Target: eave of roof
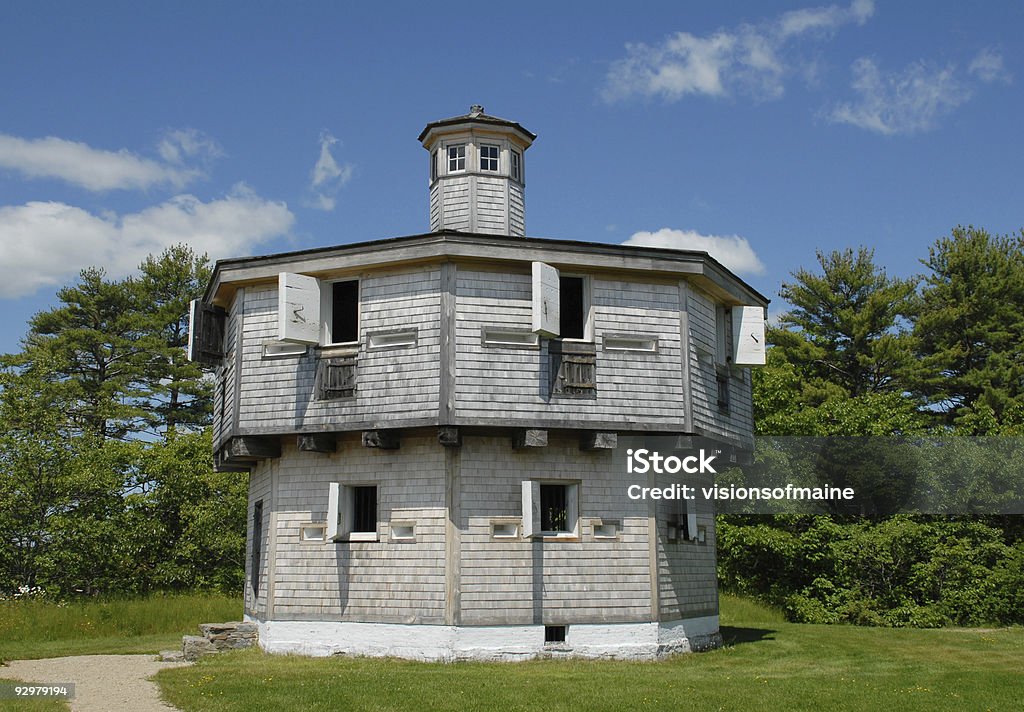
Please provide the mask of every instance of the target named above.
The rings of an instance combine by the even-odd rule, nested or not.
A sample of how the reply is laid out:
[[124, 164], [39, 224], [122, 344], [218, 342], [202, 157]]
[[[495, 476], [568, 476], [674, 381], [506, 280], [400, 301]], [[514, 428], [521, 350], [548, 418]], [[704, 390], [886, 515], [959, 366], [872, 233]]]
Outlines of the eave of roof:
[[519, 132], [531, 142], [538, 137], [517, 122], [481, 113], [477, 114], [470, 113], [465, 115], [457, 116], [428, 123], [418, 136], [418, 140], [422, 142], [432, 129], [468, 123], [474, 123], [511, 128]]
[[524, 262], [548, 259], [558, 264], [599, 269], [684, 275], [704, 278], [743, 303], [745, 295], [765, 307], [771, 301], [726, 268], [706, 252], [546, 238], [510, 236], [450, 231], [428, 233], [380, 239], [371, 241], [266, 255], [223, 259], [216, 262], [204, 299], [211, 302], [216, 299], [221, 286], [235, 282], [250, 282], [270, 279], [284, 266], [300, 272], [328, 271], [339, 268], [333, 264], [345, 258], [355, 266], [382, 266], [412, 261], [449, 258], [479, 259]]

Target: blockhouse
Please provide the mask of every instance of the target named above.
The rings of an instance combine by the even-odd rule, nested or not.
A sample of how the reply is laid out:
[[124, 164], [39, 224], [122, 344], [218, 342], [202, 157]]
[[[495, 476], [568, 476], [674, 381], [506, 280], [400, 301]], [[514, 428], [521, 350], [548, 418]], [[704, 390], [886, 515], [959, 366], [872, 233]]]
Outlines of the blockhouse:
[[419, 136], [429, 158], [429, 233], [326, 248], [218, 261], [204, 298], [193, 303], [190, 356], [215, 366], [214, 456], [217, 468], [250, 473], [245, 618], [259, 625], [260, 643], [266, 650], [321, 655], [344, 653], [432, 659], [520, 659], [543, 655], [643, 658], [716, 646], [719, 638], [713, 512], [684, 501], [630, 499], [629, 485], [666, 486], [680, 476], [628, 473], [626, 451], [658, 444], [679, 453], [711, 448], [724, 462], [750, 449], [753, 433], [750, 367], [763, 363], [766, 299], [705, 253], [525, 237], [525, 154], [536, 137], [517, 123], [497, 118], [475, 105], [468, 114], [430, 123]]

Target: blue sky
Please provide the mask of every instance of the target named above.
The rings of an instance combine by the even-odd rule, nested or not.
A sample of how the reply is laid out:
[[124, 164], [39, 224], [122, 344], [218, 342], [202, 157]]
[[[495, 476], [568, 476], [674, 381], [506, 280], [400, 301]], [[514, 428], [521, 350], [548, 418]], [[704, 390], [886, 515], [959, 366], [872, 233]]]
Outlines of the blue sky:
[[1023, 227], [1024, 181], [1021, 177], [1024, 58], [1024, 3], [856, 1], [831, 5], [794, 2], [540, 3], [84, 3], [8, 2], [0, 15], [0, 352], [16, 351], [30, 315], [54, 303], [54, 292], [87, 265], [102, 266], [113, 276], [128, 275], [146, 254], [183, 240], [216, 258], [309, 248], [427, 231], [427, 155], [415, 138], [428, 121], [465, 113], [474, 102], [539, 134], [526, 157], [528, 235], [602, 242], [636, 241], [709, 250], [769, 297], [798, 266], [813, 266], [815, 251], [868, 245], [892, 275], [916, 274], [929, 245], [958, 224], [973, 224], [1001, 234]]

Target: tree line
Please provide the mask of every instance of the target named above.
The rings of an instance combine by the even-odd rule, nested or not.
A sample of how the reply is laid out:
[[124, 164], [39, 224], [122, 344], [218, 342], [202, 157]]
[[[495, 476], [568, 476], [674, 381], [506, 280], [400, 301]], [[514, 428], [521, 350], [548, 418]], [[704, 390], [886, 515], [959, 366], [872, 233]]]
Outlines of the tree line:
[[83, 269], [76, 284], [58, 290], [58, 305], [31, 318], [20, 352], [0, 359], [0, 597], [30, 593], [58, 596], [202, 588], [240, 590], [243, 577], [246, 478], [212, 472], [209, 428], [212, 412], [212, 387], [207, 374], [185, 358], [188, 302], [201, 294], [211, 273], [208, 259], [178, 245], [142, 262], [137, 276], [112, 281], [98, 268]]
[[[779, 293], [792, 306], [768, 332], [768, 364], [754, 373], [755, 424], [759, 435], [874, 438], [885, 447], [882, 437], [1024, 436], [1024, 234], [997, 236], [973, 227], [959, 227], [930, 246], [922, 275], [910, 278], [890, 277], [867, 248], [818, 253], [816, 269], [798, 269]], [[719, 517], [719, 570], [723, 585], [741, 592], [756, 595], [782, 607], [793, 620], [898, 625], [1024, 623], [1024, 528], [1020, 514], [1004, 515], [985, 510], [1001, 501], [988, 482], [954, 471], [961, 462], [980, 473], [998, 461], [987, 448], [963, 441], [949, 451], [949, 463], [931, 462], [932, 485], [960, 490], [943, 495], [978, 505], [979, 515], [968, 518], [897, 514], [893, 505], [905, 468], [889, 447], [887, 469], [879, 464], [888, 453], [862, 464], [875, 494], [871, 511], [812, 516], [729, 515]], [[1019, 495], [1024, 482], [1009, 482]]]
[[[36, 590], [54, 596], [207, 588], [237, 591], [242, 588], [247, 480], [243, 474], [213, 472], [209, 429], [212, 407], [210, 374], [185, 359], [188, 301], [201, 295], [210, 274], [209, 260], [180, 245], [144, 261], [136, 276], [112, 281], [99, 269], [83, 269], [76, 283], [58, 291], [58, 305], [31, 318], [20, 352], [0, 358], [0, 597]], [[754, 370], [755, 423], [761, 436], [1024, 435], [1024, 233], [1000, 237], [970, 227], [956, 229], [930, 247], [918, 278], [891, 278], [865, 247], [818, 254], [816, 266], [795, 271], [779, 293], [792, 307], [770, 328], [767, 366]], [[880, 507], [876, 511], [813, 516], [724, 515], [719, 517], [719, 573], [724, 586], [777, 603], [795, 620], [917, 625], [1024, 621], [1024, 538], [1020, 516], [988, 516], [967, 520], [894, 514]]]

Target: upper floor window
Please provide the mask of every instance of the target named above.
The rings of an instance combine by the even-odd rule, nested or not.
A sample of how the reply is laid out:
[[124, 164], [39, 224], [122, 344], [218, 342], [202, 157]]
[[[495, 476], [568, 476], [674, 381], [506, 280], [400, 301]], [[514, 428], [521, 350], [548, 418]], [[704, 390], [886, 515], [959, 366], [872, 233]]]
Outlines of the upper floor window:
[[438, 166], [437, 162], [438, 158], [438, 152], [436, 148], [431, 154], [430, 159], [430, 179], [432, 182], [436, 180], [438, 176]]
[[562, 338], [575, 339], [585, 339], [586, 313], [584, 286], [584, 277], [559, 276], [560, 307], [559, 314], [559, 333]]
[[521, 180], [521, 158], [519, 153], [515, 151], [510, 151], [511, 161], [511, 175], [512, 179], [517, 181]]
[[480, 146], [480, 170], [483, 171], [497, 172], [499, 165], [499, 146], [485, 144]]
[[448, 173], [452, 173], [465, 171], [466, 167], [466, 147], [464, 143], [457, 145], [452, 145], [447, 147], [448, 165]]
[[359, 338], [359, 282], [355, 280], [334, 282], [330, 284], [330, 302], [331, 312], [327, 323], [330, 329], [328, 336], [328, 342], [333, 344], [357, 342]]

